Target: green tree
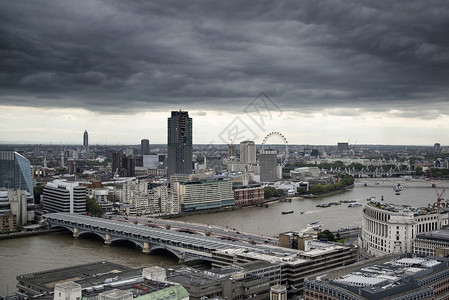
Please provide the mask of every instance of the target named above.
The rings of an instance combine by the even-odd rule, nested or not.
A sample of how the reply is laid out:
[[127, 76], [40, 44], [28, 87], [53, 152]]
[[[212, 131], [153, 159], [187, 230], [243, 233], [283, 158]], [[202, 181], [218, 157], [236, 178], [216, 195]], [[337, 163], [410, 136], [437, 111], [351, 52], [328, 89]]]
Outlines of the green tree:
[[264, 198], [266, 199], [274, 197], [274, 193], [275, 189], [272, 187], [265, 187], [264, 190]]
[[317, 234], [317, 238], [320, 239], [327, 239], [329, 241], [335, 241], [335, 238], [332, 232], [327, 229], [323, 231], [322, 231]]
[[92, 216], [101, 217], [103, 214], [103, 210], [95, 200], [96, 199], [91, 198], [87, 196], [86, 199], [86, 209], [89, 213]]
[[418, 176], [422, 176], [424, 173], [422, 167], [419, 167], [419, 166], [415, 168], [415, 174]]
[[43, 195], [43, 191], [44, 187], [43, 185], [38, 185], [33, 188], [34, 194], [34, 202], [35, 204], [39, 204], [40, 202], [40, 196]]
[[307, 191], [305, 187], [298, 187], [297, 192], [299, 194], [303, 194], [307, 193]]
[[280, 197], [284, 196], [285, 193], [283, 189], [276, 189], [274, 192], [274, 196], [276, 197]]

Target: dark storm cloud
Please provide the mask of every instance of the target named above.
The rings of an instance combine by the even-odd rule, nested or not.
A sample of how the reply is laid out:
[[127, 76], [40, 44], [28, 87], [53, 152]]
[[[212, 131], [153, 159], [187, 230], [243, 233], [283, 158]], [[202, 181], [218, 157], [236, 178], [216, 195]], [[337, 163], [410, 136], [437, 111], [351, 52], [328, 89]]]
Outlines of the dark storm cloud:
[[449, 3], [444, 1], [288, 1], [111, 1], [1, 1], [0, 6], [0, 104], [45, 107], [80, 107], [99, 112], [128, 112], [186, 107], [205, 110], [240, 110], [263, 89], [285, 110], [311, 111], [328, 107], [355, 108], [380, 111], [396, 107], [411, 111], [400, 116], [420, 116], [417, 107], [443, 104], [448, 101], [449, 57], [447, 31], [449, 27]]

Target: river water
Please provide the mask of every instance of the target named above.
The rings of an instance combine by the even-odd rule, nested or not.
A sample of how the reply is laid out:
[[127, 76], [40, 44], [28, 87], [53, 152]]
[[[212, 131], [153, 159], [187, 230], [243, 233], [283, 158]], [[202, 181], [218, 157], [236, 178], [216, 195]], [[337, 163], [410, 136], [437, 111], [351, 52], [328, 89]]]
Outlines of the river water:
[[[283, 202], [271, 203], [268, 208], [262, 207], [247, 207], [232, 211], [182, 217], [176, 220], [196, 222], [234, 228], [241, 231], [270, 236], [287, 231], [298, 231], [306, 227], [308, 223], [320, 220], [323, 224], [323, 229], [332, 229], [360, 226], [362, 206], [350, 208], [345, 204], [323, 208], [319, 208], [315, 205], [341, 200], [353, 200], [365, 204], [367, 198], [373, 196], [380, 200], [383, 195], [385, 202], [418, 206], [425, 206], [436, 201], [436, 193], [429, 182], [386, 180], [358, 180], [354, 188], [343, 193], [322, 198], [306, 199], [296, 198], [289, 202]], [[16, 290], [16, 276], [39, 271], [104, 260], [135, 267], [146, 266], [165, 266], [177, 264], [176, 258], [165, 255], [146, 255], [130, 245], [121, 245], [105, 246], [100, 239], [73, 239], [70, 233], [54, 233], [52, 234], [6, 240], [0, 240], [0, 295], [13, 294]], [[393, 188], [399, 182], [405, 187], [400, 195], [395, 195]], [[437, 183], [441, 193], [442, 188], [449, 188], [449, 182]], [[282, 211], [294, 210], [294, 213], [282, 215]]]

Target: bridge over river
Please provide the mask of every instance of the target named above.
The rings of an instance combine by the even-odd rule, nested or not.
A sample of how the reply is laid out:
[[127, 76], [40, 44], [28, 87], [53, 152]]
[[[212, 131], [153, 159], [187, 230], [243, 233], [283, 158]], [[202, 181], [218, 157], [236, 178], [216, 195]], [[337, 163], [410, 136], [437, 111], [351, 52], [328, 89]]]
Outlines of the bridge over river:
[[[53, 213], [44, 215], [44, 218], [52, 228], [63, 227], [71, 231], [76, 239], [85, 234], [94, 234], [102, 238], [105, 243], [109, 245], [118, 241], [129, 241], [133, 243], [145, 253], [150, 253], [157, 250], [166, 250], [177, 256], [181, 262], [186, 262], [194, 260], [204, 260], [211, 261], [212, 257], [212, 252], [216, 250], [237, 249], [247, 249], [250, 251], [254, 251], [282, 257], [298, 252], [295, 250], [268, 245], [255, 245], [242, 242], [227, 240], [221, 240], [216, 238], [188, 233], [152, 227], [106, 219], [82, 215], [66, 213]], [[188, 223], [184, 226], [188, 227]]]

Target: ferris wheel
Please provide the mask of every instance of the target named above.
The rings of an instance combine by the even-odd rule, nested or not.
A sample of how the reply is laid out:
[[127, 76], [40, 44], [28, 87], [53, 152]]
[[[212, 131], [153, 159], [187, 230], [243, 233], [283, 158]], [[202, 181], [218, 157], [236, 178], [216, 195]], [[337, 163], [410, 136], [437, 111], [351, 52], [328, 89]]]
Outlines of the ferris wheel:
[[266, 143], [270, 138], [275, 137], [279, 137], [282, 141], [283, 145], [278, 149], [276, 150], [283, 150], [277, 153], [279, 158], [280, 156], [281, 162], [280, 164], [283, 168], [288, 158], [288, 142], [286, 138], [281, 133], [277, 132], [270, 132], [264, 139], [262, 143], [262, 151], [265, 150], [265, 146], [270, 144]]

